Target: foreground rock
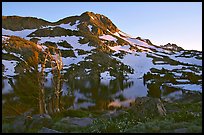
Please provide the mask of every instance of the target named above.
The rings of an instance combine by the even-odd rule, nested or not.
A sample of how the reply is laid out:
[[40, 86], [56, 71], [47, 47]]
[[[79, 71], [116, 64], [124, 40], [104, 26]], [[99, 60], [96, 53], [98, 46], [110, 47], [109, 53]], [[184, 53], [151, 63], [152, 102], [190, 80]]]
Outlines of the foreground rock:
[[188, 131], [188, 129], [186, 128], [178, 128], [180, 129], [176, 129], [175, 128], [174, 133], [187, 133]]
[[66, 117], [64, 118], [63, 118], [59, 121], [54, 124], [53, 128], [60, 131], [67, 132], [81, 132], [78, 130], [81, 130], [81, 128], [88, 126], [92, 124], [94, 119], [92, 118], [86, 118], [70, 117]]
[[50, 127], [52, 123], [52, 118], [47, 114], [35, 114], [37, 115], [33, 115], [29, 120], [29, 124], [30, 123], [28, 126], [28, 128], [32, 129], [36, 128], [34, 129], [38, 128], [43, 127], [43, 126]]
[[23, 116], [19, 116], [14, 120], [12, 128], [13, 132], [17, 133], [21, 133], [25, 132], [26, 128], [25, 122], [26, 124], [26, 118]]
[[122, 115], [128, 114], [127, 113], [127, 112], [123, 110], [113, 110], [115, 111], [110, 111], [102, 115], [101, 118], [105, 119], [116, 118]]
[[61, 121], [62, 123], [66, 123], [70, 125], [74, 125], [82, 127], [88, 126], [88, 125], [92, 124], [93, 120], [92, 118], [81, 118], [75, 117], [73, 118], [69, 117], [65, 117], [67, 118], [63, 118]]
[[12, 127], [14, 132], [18, 133], [22, 133], [28, 130], [36, 129], [40, 128], [44, 126], [50, 127], [52, 123], [52, 118], [47, 114], [38, 114], [31, 116], [26, 113], [24, 114], [19, 116], [15, 119], [13, 123], [13, 127]]
[[133, 103], [130, 109], [132, 111], [136, 113], [137, 115], [142, 116], [146, 115], [151, 116], [156, 116], [160, 115], [161, 116], [165, 116], [166, 114], [166, 110], [162, 102], [159, 98], [145, 97], [139, 97], [135, 99], [135, 103]]
[[51, 129], [43, 127], [43, 128], [38, 131], [38, 133], [63, 133], [52, 129]]

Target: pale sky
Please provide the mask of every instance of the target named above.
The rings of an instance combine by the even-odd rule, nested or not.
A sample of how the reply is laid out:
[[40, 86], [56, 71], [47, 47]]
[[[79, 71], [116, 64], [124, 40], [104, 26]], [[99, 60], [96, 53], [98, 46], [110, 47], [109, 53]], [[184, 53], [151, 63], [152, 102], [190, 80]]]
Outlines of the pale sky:
[[41, 18], [52, 22], [57, 21], [60, 19], [70, 16], [79, 15], [87, 11], [93, 11], [91, 12], [102, 14], [106, 16], [122, 31], [133, 36], [138, 37], [147, 38], [151, 40], [153, 44], [159, 45], [163, 45], [169, 43], [174, 43], [186, 49], [198, 50], [202, 51], [202, 2], [2, 2], [2, 15], [8, 15], [29, 16]]

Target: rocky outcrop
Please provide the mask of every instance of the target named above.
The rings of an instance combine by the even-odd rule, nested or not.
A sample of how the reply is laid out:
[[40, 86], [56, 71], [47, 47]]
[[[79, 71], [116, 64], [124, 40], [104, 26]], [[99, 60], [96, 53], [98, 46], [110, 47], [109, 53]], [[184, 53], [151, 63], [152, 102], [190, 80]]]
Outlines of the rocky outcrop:
[[176, 45], [177, 44], [171, 44], [169, 43], [165, 45], [161, 45], [162, 48], [165, 49], [173, 51], [180, 51], [185, 50], [183, 48]]
[[162, 102], [159, 98], [145, 97], [140, 97], [136, 98], [134, 105], [133, 103], [130, 109], [131, 110], [136, 113], [137, 113], [138, 116], [145, 116], [143, 115], [152, 116], [156, 116], [160, 115], [161, 116], [165, 116], [166, 114], [166, 110]]
[[99, 28], [105, 31], [107, 30], [107, 29], [113, 33], [118, 32], [119, 30], [112, 22], [110, 19], [105, 16], [100, 14], [96, 14], [92, 12], [84, 12], [83, 15], [82, 13], [80, 17], [82, 18], [80, 20], [83, 22], [87, 22], [98, 27]]
[[134, 100], [130, 100], [120, 101], [117, 100], [109, 103], [108, 106], [109, 109], [126, 108], [127, 108], [138, 114], [142, 116], [142, 115], [146, 115], [150, 114], [151, 115], [156, 115], [165, 116], [166, 114], [166, 110], [162, 102], [159, 98], [147, 97], [139, 97]]
[[150, 45], [154, 45], [153, 44], [149, 39], [145, 39], [145, 42]]

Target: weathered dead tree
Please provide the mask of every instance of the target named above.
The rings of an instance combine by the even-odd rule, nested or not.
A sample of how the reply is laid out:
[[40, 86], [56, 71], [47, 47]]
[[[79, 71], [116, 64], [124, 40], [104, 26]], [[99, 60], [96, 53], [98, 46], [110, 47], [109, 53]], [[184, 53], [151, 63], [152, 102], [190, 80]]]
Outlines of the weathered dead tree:
[[[47, 113], [48, 113], [47, 109], [47, 107], [50, 113], [59, 112], [60, 110], [60, 95], [62, 92], [61, 71], [60, 73], [61, 69], [62, 71], [63, 65], [60, 51], [56, 48], [48, 48], [43, 52], [43, 59], [44, 59], [41, 64], [41, 68], [40, 83], [39, 103], [39, 108], [40, 114]], [[51, 99], [48, 104], [48, 106], [46, 106], [45, 97], [44, 83], [45, 81], [45, 75], [44, 73], [45, 67], [48, 62], [51, 65], [53, 78], [52, 80], [54, 87], [54, 97], [51, 97]], [[50, 52], [50, 49], [52, 49], [53, 52], [53, 56]]]

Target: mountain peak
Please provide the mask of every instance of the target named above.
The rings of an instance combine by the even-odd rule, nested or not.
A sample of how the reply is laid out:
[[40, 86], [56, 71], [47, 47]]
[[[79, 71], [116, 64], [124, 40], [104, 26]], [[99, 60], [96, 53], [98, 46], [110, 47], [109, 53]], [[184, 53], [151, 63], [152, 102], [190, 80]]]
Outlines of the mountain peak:
[[113, 33], [118, 32], [119, 30], [113, 23], [109, 18], [103, 15], [94, 13], [92, 12], [87, 11], [83, 13], [82, 13], [80, 17], [82, 17], [79, 19], [83, 22], [89, 22], [90, 24], [94, 24], [96, 26], [101, 28], [106, 31], [107, 30], [108, 30]]
[[90, 16], [95, 15], [95, 13], [88, 11], [87, 11], [83, 13], [82, 12], [81, 16], [86, 15]]
[[177, 45], [173, 43], [171, 43], [173, 44], [169, 43], [165, 45], [161, 45], [161, 47], [167, 49], [175, 51], [178, 51], [185, 50], [181, 47], [180, 47]]

